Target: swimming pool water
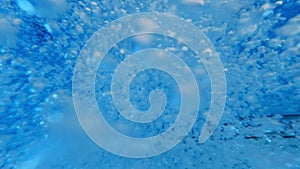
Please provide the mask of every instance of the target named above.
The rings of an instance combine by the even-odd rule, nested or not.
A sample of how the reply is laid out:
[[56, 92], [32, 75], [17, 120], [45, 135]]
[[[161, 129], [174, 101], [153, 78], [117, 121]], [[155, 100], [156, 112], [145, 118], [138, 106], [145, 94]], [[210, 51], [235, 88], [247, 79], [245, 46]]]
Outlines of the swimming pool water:
[[[247, 168], [300, 168], [300, 46], [300, 2], [296, 0], [267, 0], [263, 1], [233, 0], [214, 1], [210, 0], [163, 0], [159, 1], [149, 0], [145, 1], [129, 0], [110, 1], [34, 0], [0, 0], [0, 91], [2, 95], [0, 99], [0, 168], [19, 168], [23, 169], [42, 168]], [[165, 115], [148, 125], [136, 124], [125, 119], [119, 115], [110, 95], [110, 87], [114, 69], [128, 54], [147, 48], [157, 48], [172, 52], [181, 57], [193, 71], [197, 65], [201, 65], [195, 73], [199, 75], [197, 81], [200, 87], [200, 108], [196, 122], [186, 137], [176, 146], [170, 150], [157, 156], [146, 158], [126, 158], [109, 153], [98, 146], [89, 138], [79, 124], [72, 101], [72, 77], [77, 58], [90, 37], [100, 28], [115, 20], [128, 15], [145, 12], [159, 12], [175, 15], [194, 25], [206, 35], [218, 53], [223, 65], [227, 84], [226, 104], [220, 124], [209, 140], [202, 144], [197, 141], [210, 105], [211, 84], [205, 67], [194, 60], [195, 54], [176, 39], [161, 35], [139, 35], [125, 39], [114, 46], [105, 57], [97, 72], [95, 93], [100, 108], [109, 124], [124, 134], [136, 137], [149, 137], [163, 132], [175, 122], [180, 103], [180, 95], [176, 81], [169, 75], [159, 70], [149, 70], [139, 73], [133, 80], [130, 87], [131, 102], [137, 109], [146, 110], [149, 106], [148, 96], [151, 90], [160, 89], [165, 92], [168, 99]]]

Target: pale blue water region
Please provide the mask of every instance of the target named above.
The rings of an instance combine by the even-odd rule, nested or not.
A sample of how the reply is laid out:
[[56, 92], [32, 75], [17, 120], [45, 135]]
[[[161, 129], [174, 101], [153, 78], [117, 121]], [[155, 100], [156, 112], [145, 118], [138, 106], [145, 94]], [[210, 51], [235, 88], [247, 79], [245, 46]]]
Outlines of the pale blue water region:
[[[149, 0], [144, 1], [130, 0], [111, 1], [25, 0], [0, 0], [0, 168], [6, 169], [89, 168], [165, 168], [250, 168], [295, 169], [300, 168], [300, 14], [300, 0], [267, 0], [263, 1], [235, 0], [218, 1], [208, 0], [163, 0], [159, 1]], [[151, 124], [136, 124], [125, 119], [115, 110], [110, 93], [110, 84], [116, 65], [126, 58], [126, 54], [152, 47], [168, 50], [179, 56], [192, 68], [200, 65], [196, 72], [199, 77], [197, 81], [200, 87], [200, 108], [198, 117], [192, 129], [180, 143], [171, 150], [157, 156], [138, 159], [121, 157], [107, 152], [92, 142], [79, 125], [72, 103], [72, 76], [77, 57], [86, 42], [95, 31], [110, 22], [124, 16], [143, 12], [162, 12], [175, 15], [193, 24], [207, 36], [218, 53], [223, 64], [227, 83], [227, 98], [224, 112], [220, 124], [210, 139], [202, 145], [197, 140], [205, 119], [205, 113], [210, 108], [211, 90], [209, 78], [204, 66], [194, 60], [196, 54], [179, 41], [163, 35], [141, 35], [125, 39], [114, 46], [107, 54], [97, 73], [96, 86], [96, 97], [102, 111], [108, 113], [104, 115], [109, 124], [121, 133], [134, 137], [149, 137], [164, 132], [176, 119], [176, 114], [180, 106], [180, 92], [175, 80], [164, 72], [152, 69], [139, 73], [133, 80], [130, 87], [130, 96], [132, 104], [138, 109], [146, 111], [149, 106], [148, 97], [151, 90], [160, 89], [165, 92], [168, 100], [164, 114]]]

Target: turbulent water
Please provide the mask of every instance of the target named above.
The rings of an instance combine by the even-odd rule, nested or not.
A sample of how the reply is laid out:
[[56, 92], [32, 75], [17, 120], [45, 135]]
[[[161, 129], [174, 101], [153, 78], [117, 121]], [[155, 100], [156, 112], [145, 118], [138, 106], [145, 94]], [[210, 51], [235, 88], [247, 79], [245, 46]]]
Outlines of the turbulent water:
[[[300, 0], [267, 0], [263, 1], [237, 0], [164, 0], [158, 1], [150, 0], [142, 1], [132, 0], [108, 1], [22, 0], [0, 0], [0, 164], [0, 168], [19, 168], [23, 169], [42, 168], [239, 168], [289, 168], [293, 169], [300, 168]], [[80, 127], [72, 102], [72, 79], [74, 66], [82, 48], [93, 33], [110, 22], [130, 14], [155, 11], [176, 15], [193, 24], [207, 36], [218, 53], [223, 64], [227, 83], [227, 99], [222, 119], [216, 131], [206, 143], [200, 145], [198, 137], [210, 103], [210, 82], [204, 67], [197, 73], [203, 77], [199, 80], [201, 96], [200, 114], [194, 126], [187, 136], [173, 149], [158, 156], [142, 159], [133, 159], [116, 156], [105, 151], [92, 142]], [[162, 132], [175, 120], [179, 94], [174, 79], [160, 71], [151, 70], [138, 75], [133, 81], [132, 89], [145, 88], [136, 93], [131, 102], [139, 109], [147, 109], [149, 105], [146, 95], [157, 86], [165, 91], [169, 100], [166, 115], [154, 124], [149, 126], [120, 123], [118, 118], [108, 113], [106, 117], [111, 125], [125, 134], [140, 137], [148, 137]], [[164, 36], [156, 35], [150, 36], [146, 35], [131, 38], [120, 42], [110, 50], [107, 56], [118, 63], [124, 59], [124, 50], [133, 51], [154, 46], [172, 51], [179, 54], [184, 48], [175, 40]], [[111, 103], [110, 98], [106, 98], [105, 92], [110, 81], [101, 81], [101, 77], [111, 79], [114, 65], [104, 64], [99, 67], [96, 83], [97, 102], [103, 102], [101, 109], [105, 111], [116, 112]], [[193, 60], [186, 59], [184, 59], [193, 68]]]

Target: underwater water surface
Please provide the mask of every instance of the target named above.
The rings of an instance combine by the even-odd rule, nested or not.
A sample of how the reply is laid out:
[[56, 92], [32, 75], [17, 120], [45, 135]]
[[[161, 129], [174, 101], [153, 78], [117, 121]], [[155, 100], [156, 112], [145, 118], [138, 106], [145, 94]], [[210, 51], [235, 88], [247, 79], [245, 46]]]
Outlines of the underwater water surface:
[[[133, 0], [89, 0], [83, 1], [61, 0], [0, 0], [0, 168], [6, 169], [89, 168], [201, 168], [268, 168], [281, 169], [285, 168], [296, 169], [300, 167], [300, 0], [217, 0], [147, 0], [143, 1]], [[105, 150], [93, 142], [85, 132], [79, 122], [73, 105], [72, 80], [77, 60], [83, 48], [93, 34], [101, 28], [122, 17], [145, 12], [156, 12], [174, 15], [198, 28], [208, 39], [219, 55], [226, 78], [226, 101], [222, 117], [216, 130], [206, 142], [200, 144], [198, 139], [211, 103], [212, 86], [208, 72], [202, 62], [196, 59], [197, 54], [187, 47], [185, 43], [175, 38], [159, 34], [139, 34], [119, 41], [106, 54], [95, 75], [95, 98], [108, 124], [119, 132], [132, 137], [142, 138], [154, 136], [164, 132], [175, 122], [180, 105], [180, 87], [175, 79], [166, 72], [156, 69], [149, 69], [139, 72], [132, 80], [129, 87], [130, 101], [135, 108], [145, 112], [150, 106], [149, 95], [154, 89], [163, 91], [167, 100], [163, 114], [150, 124], [137, 124], [121, 116], [111, 94], [111, 85], [115, 68], [131, 54], [143, 49], [156, 48], [174, 53], [184, 61], [198, 78], [200, 103], [198, 115], [192, 128], [182, 140], [172, 149], [156, 156], [144, 158], [129, 158], [116, 155]], [[107, 43], [102, 39], [98, 39], [99, 44]], [[153, 26], [146, 22], [144, 26], [147, 28]], [[101, 54], [92, 52], [96, 57]]]

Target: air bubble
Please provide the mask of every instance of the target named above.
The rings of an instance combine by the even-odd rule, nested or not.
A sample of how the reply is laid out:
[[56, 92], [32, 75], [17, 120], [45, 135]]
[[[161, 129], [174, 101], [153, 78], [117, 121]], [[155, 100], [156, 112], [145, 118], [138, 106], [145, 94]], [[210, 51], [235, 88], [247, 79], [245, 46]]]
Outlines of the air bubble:
[[57, 94], [53, 94], [52, 96], [54, 99], [58, 98], [58, 95]]
[[17, 3], [18, 7], [27, 12], [30, 14], [34, 14], [35, 12], [34, 6], [28, 1], [26, 0], [17, 0]]

